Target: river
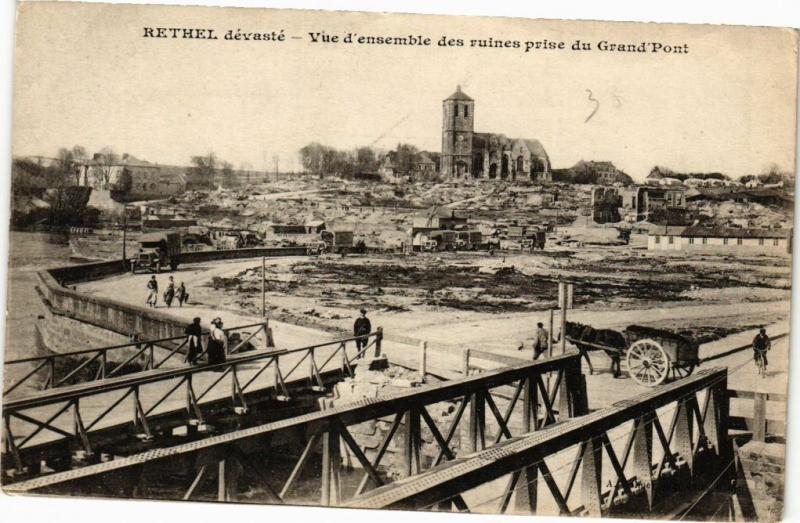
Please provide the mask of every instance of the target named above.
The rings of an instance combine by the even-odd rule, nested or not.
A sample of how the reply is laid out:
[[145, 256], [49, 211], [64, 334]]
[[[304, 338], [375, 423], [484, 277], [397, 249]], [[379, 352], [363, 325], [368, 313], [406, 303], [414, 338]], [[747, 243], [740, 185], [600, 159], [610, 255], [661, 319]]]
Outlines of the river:
[[[35, 336], [35, 325], [39, 309], [39, 300], [35, 289], [36, 281], [35, 273], [42, 269], [73, 264], [69, 259], [72, 254], [67, 235], [51, 233], [11, 231], [9, 246], [8, 288], [6, 322], [5, 360], [35, 355], [36, 351]], [[12, 377], [6, 376], [6, 380]]]

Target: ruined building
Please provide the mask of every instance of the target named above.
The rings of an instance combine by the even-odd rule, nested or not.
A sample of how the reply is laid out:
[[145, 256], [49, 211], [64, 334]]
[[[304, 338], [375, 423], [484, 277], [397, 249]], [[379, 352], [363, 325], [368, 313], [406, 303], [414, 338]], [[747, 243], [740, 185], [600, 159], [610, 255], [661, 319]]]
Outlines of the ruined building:
[[443, 117], [441, 157], [440, 170], [442, 175], [449, 178], [462, 178], [466, 177], [516, 181], [551, 181], [549, 158], [541, 143], [535, 139], [509, 138], [501, 134], [474, 132], [475, 102], [457, 86], [457, 91], [443, 101]]
[[161, 198], [183, 193], [187, 187], [185, 176], [186, 167], [160, 165], [141, 160], [126, 154], [121, 159], [110, 162], [103, 162], [98, 154], [93, 159], [79, 162], [77, 166], [79, 177], [79, 185], [91, 188], [96, 191], [109, 191], [112, 199], [121, 202]]

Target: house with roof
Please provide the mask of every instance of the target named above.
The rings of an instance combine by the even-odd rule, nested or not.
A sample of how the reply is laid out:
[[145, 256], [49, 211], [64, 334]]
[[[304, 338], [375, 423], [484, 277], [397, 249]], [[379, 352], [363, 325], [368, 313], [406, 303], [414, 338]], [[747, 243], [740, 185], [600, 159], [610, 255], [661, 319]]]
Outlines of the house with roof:
[[781, 255], [791, 255], [793, 229], [740, 228], [717, 226], [710, 227], [695, 225], [690, 226], [652, 225], [648, 231], [648, 251], [680, 251], [725, 254], [737, 253], [748, 254]]
[[161, 165], [141, 160], [126, 154], [119, 159], [108, 162], [100, 154], [95, 154], [92, 159], [83, 161], [77, 164], [76, 168], [79, 174], [79, 185], [89, 187], [97, 191], [110, 191], [111, 197], [117, 201], [132, 201], [154, 199], [167, 197], [185, 192], [187, 184], [185, 175], [186, 167]]
[[631, 184], [633, 181], [629, 176], [620, 170], [610, 161], [593, 161], [579, 160], [570, 170], [580, 179], [587, 180], [600, 185], [612, 185], [619, 183], [626, 185]]
[[436, 165], [433, 159], [425, 152], [420, 152], [417, 156], [414, 166], [415, 172], [419, 174], [426, 175], [431, 175], [435, 174], [436, 170]]
[[468, 222], [469, 215], [467, 211], [445, 207], [434, 206], [433, 208], [414, 215], [412, 219], [412, 234], [422, 231], [445, 230], [453, 230], [465, 227]]

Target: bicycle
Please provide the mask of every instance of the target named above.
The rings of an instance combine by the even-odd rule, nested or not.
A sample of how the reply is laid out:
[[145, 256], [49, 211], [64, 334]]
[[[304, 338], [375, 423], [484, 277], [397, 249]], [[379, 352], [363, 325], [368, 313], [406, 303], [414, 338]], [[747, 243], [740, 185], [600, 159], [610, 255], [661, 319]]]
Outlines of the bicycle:
[[758, 373], [762, 378], [766, 378], [766, 371], [767, 365], [765, 359], [766, 351], [762, 351], [760, 350], [754, 349], [754, 355], [756, 364], [758, 369]]

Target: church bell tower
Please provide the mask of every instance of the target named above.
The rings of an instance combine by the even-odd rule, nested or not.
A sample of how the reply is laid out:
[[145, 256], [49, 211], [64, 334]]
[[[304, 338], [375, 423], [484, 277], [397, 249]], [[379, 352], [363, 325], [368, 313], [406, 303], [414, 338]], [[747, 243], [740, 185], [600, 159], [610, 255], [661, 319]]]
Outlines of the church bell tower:
[[443, 100], [443, 115], [441, 161], [440, 170], [442, 175], [446, 177], [462, 177], [470, 175], [472, 162], [472, 148], [474, 128], [474, 100], [462, 91], [459, 84], [455, 93]]

